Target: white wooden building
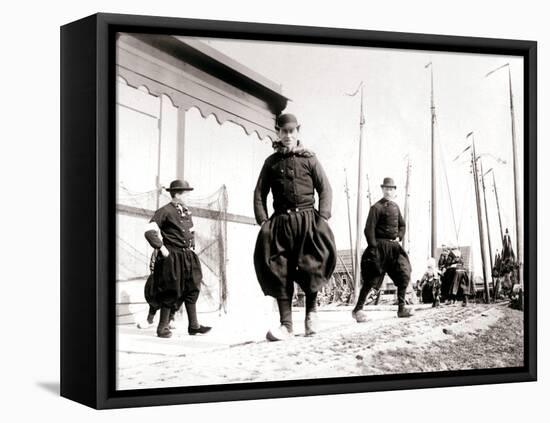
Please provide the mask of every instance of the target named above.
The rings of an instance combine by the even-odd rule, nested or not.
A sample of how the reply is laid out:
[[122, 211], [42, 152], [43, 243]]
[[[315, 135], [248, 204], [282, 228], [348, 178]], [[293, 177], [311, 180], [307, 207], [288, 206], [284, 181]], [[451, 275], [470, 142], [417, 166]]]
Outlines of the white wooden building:
[[264, 160], [272, 151], [275, 116], [285, 108], [288, 100], [281, 92], [281, 87], [209, 46], [207, 41], [194, 38], [163, 35], [118, 34], [116, 66], [117, 80], [117, 315], [119, 323], [132, 323], [148, 309], [143, 296], [143, 286], [149, 271], [149, 258], [152, 252], [143, 235], [145, 225], [155, 209], [169, 201], [169, 197], [162, 189], [174, 179], [186, 179], [195, 189], [189, 197], [197, 235], [197, 251], [201, 258], [206, 286], [199, 302], [199, 311], [216, 311], [220, 313], [236, 313], [260, 303], [263, 297], [255, 276], [252, 258], [254, 245], [258, 230], [253, 217], [252, 196], [257, 177]]

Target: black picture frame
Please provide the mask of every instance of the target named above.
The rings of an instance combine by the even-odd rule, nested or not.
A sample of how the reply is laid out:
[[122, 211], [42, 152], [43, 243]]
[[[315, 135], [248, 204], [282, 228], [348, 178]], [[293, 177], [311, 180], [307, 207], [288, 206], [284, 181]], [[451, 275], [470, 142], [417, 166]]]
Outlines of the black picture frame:
[[[532, 381], [537, 379], [537, 265], [536, 261], [537, 241], [537, 43], [528, 41], [296, 26], [99, 13], [68, 24], [61, 28], [61, 357], [61, 396], [98, 409], [300, 396]], [[524, 212], [525, 232], [524, 245], [525, 365], [519, 368], [471, 370], [429, 373], [302, 380], [120, 391], [114, 390], [115, 358], [115, 329], [114, 293], [115, 249], [114, 231], [115, 227], [115, 115], [115, 41], [117, 32], [172, 34], [243, 39], [458, 52], [513, 55], [524, 57]]]

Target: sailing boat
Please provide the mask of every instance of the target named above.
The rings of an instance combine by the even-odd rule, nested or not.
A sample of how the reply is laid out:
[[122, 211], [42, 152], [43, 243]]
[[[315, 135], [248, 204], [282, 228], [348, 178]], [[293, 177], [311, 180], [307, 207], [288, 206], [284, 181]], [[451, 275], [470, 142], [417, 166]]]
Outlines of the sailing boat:
[[[437, 257], [437, 220], [438, 212], [437, 208], [436, 161], [435, 129], [436, 119], [436, 110], [434, 98], [434, 80], [433, 63], [430, 62], [424, 66], [430, 69], [430, 106], [431, 128], [430, 146], [431, 154], [431, 193], [430, 212], [431, 230], [430, 251], [431, 257]], [[481, 197], [479, 184], [477, 163], [478, 157], [475, 152], [475, 144], [472, 131], [466, 137], [467, 139], [471, 137], [472, 145], [464, 150], [455, 160], [459, 157], [471, 147], [472, 159], [471, 163], [474, 179], [474, 189], [477, 212], [479, 234], [485, 298], [488, 303], [490, 299], [487, 274], [486, 269], [486, 255], [484, 241], [485, 238], [481, 207]], [[453, 213], [451, 195], [449, 191], [449, 200], [451, 203], [451, 212], [455, 226], [456, 241], [458, 245], [458, 232], [456, 229], [456, 224]], [[449, 190], [448, 181], [447, 182], [447, 190]], [[492, 262], [492, 255], [490, 259]]]
[[523, 273], [522, 269], [523, 263], [523, 231], [522, 210], [520, 194], [520, 176], [518, 152], [516, 136], [515, 117], [514, 100], [512, 86], [511, 68], [509, 63], [507, 63], [487, 73], [484, 77], [488, 77], [501, 69], [507, 68], [508, 72], [508, 87], [509, 103], [511, 123], [512, 152], [513, 160], [514, 186], [515, 213], [516, 227], [515, 226], [516, 233], [517, 261], [518, 265], [517, 276], [519, 303], [518, 307], [523, 310]]

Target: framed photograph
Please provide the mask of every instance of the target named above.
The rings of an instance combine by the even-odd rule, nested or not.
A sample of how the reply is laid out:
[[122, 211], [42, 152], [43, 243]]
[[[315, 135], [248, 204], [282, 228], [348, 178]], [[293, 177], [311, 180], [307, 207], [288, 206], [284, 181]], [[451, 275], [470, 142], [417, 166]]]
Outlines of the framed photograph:
[[61, 27], [61, 395], [95, 408], [110, 408], [528, 381], [536, 381], [536, 93], [536, 41], [526, 41], [125, 15], [97, 14]]

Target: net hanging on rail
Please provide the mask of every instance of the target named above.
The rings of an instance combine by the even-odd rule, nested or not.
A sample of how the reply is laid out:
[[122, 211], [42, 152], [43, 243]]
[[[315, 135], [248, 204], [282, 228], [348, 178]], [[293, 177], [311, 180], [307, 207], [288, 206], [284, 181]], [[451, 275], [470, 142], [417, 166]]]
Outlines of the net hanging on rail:
[[[184, 200], [192, 214], [195, 232], [195, 252], [201, 261], [203, 276], [203, 283], [198, 305], [199, 311], [225, 311], [227, 296], [227, 278], [226, 271], [227, 249], [227, 213], [228, 197], [226, 187], [222, 186], [208, 197], [200, 197], [190, 193]], [[145, 282], [150, 272], [149, 267], [152, 249], [148, 244], [143, 235], [145, 227], [157, 207], [161, 207], [170, 201], [170, 195], [163, 190], [161, 194], [156, 190], [138, 193], [132, 192], [120, 186], [117, 197], [117, 281], [123, 282], [127, 281], [138, 280]]]

